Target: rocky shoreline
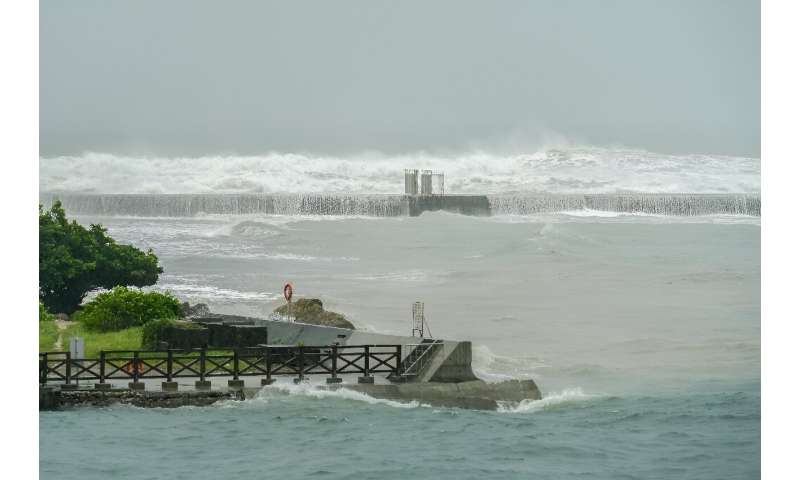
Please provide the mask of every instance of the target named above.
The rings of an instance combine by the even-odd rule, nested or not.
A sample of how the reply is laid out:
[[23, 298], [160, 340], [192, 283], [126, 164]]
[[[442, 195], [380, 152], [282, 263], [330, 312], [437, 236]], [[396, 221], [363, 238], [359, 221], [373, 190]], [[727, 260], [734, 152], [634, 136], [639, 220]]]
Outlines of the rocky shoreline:
[[222, 400], [244, 400], [245, 396], [242, 390], [222, 390], [167, 392], [163, 391], [139, 391], [126, 388], [102, 390], [91, 388], [64, 390], [58, 387], [39, 386], [39, 410], [57, 410], [74, 407], [102, 407], [117, 404], [123, 404], [149, 408], [174, 408], [184, 406], [207, 406]]

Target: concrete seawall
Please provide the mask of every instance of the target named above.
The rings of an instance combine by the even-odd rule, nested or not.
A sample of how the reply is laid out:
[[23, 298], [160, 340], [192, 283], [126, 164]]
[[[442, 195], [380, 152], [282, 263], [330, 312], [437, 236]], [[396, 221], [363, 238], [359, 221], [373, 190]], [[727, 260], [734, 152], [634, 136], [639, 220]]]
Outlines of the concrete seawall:
[[46, 208], [59, 198], [68, 214], [109, 216], [122, 215], [149, 217], [192, 217], [205, 214], [240, 215], [326, 215], [387, 217], [418, 216], [426, 212], [441, 211], [474, 216], [503, 215], [531, 215], [588, 209], [589, 210], [681, 216], [722, 214], [760, 216], [761, 202], [759, 193], [694, 194], [690, 193], [616, 193], [599, 194], [511, 193], [480, 195], [459, 195], [313, 194], [277, 194], [255, 193], [227, 194], [95, 194], [42, 192], [39, 199]]
[[465, 215], [476, 216], [487, 216], [491, 215], [491, 209], [488, 197], [484, 195], [434, 195], [430, 196], [410, 196], [406, 197], [408, 204], [408, 212], [409, 216], [418, 216], [427, 211], [443, 211]]

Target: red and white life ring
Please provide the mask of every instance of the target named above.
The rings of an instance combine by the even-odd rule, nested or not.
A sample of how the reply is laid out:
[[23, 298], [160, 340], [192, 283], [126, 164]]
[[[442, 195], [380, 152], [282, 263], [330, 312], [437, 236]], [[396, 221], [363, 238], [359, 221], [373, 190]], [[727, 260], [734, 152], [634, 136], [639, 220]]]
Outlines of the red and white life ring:
[[291, 283], [290, 282], [285, 284], [283, 291], [284, 296], [287, 302], [291, 302], [292, 297], [293, 293], [293, 287]]

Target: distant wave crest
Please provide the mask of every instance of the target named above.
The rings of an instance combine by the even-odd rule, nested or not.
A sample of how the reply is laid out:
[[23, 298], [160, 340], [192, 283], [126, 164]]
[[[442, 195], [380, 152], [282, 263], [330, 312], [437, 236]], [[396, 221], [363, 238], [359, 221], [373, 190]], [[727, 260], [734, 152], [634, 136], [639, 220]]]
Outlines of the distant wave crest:
[[402, 193], [404, 168], [427, 168], [446, 172], [446, 192], [483, 194], [527, 192], [568, 193], [609, 193], [632, 192], [673, 193], [754, 193], [760, 191], [760, 160], [756, 158], [693, 154], [687, 155], [669, 155], [628, 148], [579, 147], [547, 148], [527, 154], [503, 155], [480, 152], [446, 155], [419, 153], [400, 155], [365, 154], [343, 157], [279, 153], [272, 153], [256, 156], [136, 157], [96, 153], [42, 158], [40, 162], [40, 187], [41, 191], [84, 193], [332, 193], [393, 194]]

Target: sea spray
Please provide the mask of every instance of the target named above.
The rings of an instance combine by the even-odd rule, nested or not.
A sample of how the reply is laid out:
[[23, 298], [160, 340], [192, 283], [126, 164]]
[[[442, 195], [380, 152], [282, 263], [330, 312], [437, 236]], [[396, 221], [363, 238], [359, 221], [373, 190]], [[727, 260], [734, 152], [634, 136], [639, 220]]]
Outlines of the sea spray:
[[40, 159], [40, 190], [45, 191], [99, 193], [163, 194], [170, 193], [297, 193], [307, 192], [381, 194], [394, 194], [403, 192], [403, 168], [430, 169], [445, 172], [445, 188], [448, 193], [488, 194], [513, 192], [584, 193], [651, 192], [669, 193], [688, 192], [718, 193], [739, 192], [755, 193], [760, 191], [760, 160], [756, 158], [693, 154], [671, 155], [630, 148], [574, 146], [547, 148], [532, 152], [508, 155], [479, 151], [445, 154], [419, 152], [402, 155], [383, 155], [378, 153], [344, 156], [298, 154], [274, 152], [253, 156], [150, 157], [89, 153], [78, 156], [61, 156]]
[[498, 407], [497, 411], [501, 413], [531, 413], [559, 408], [568, 408], [576, 404], [604, 397], [599, 395], [586, 394], [580, 387], [562, 390], [562, 392], [546, 394], [541, 400], [524, 400], [520, 402], [498, 402]]

